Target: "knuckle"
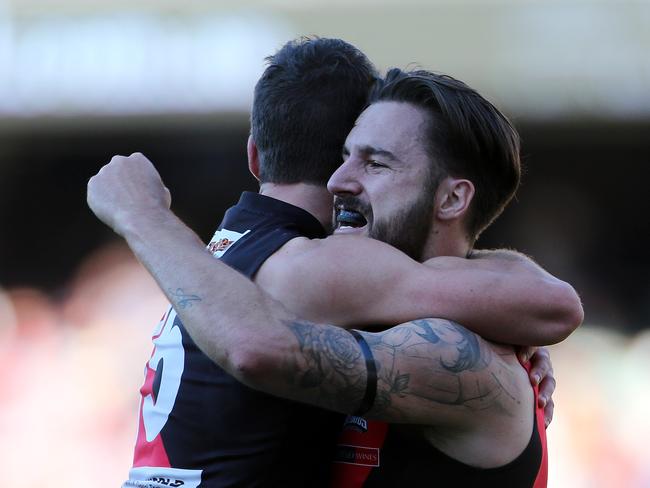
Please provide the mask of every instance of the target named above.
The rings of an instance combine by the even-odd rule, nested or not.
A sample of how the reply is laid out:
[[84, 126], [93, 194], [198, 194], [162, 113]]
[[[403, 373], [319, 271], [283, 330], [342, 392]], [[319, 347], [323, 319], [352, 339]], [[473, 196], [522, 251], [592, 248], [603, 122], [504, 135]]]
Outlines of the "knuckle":
[[556, 388], [554, 384], [549, 382], [545, 382], [541, 387], [540, 389], [540, 393], [544, 395], [546, 397], [550, 398], [554, 392]]
[[536, 369], [545, 371], [545, 372], [549, 370], [549, 365], [548, 361], [539, 359], [535, 364]]

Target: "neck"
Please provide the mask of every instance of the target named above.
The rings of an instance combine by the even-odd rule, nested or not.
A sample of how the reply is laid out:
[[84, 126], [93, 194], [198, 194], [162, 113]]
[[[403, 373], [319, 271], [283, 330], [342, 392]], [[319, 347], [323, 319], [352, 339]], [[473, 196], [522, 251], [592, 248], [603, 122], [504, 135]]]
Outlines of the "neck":
[[421, 260], [422, 262], [435, 257], [442, 256], [467, 257], [472, 248], [469, 237], [463, 229], [456, 225], [443, 223], [436, 221], [425, 246]]
[[288, 203], [303, 209], [311, 214], [330, 232], [332, 226], [333, 198], [325, 186], [305, 183], [282, 184], [270, 183], [263, 183], [260, 187], [260, 194]]

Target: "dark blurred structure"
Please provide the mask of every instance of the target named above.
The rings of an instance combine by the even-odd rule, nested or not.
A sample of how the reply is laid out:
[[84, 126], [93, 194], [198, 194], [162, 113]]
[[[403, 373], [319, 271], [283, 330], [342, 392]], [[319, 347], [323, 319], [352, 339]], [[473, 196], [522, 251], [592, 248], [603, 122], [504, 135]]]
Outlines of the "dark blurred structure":
[[[55, 123], [26, 121], [0, 130], [0, 286], [37, 286], [58, 297], [65, 294], [66, 284], [85, 255], [116, 237], [92, 216], [85, 203], [85, 182], [114, 154], [129, 154], [138, 150], [153, 160], [173, 193], [173, 209], [206, 240], [210, 236], [225, 209], [236, 200], [241, 189], [256, 190], [256, 184], [247, 171], [245, 155], [248, 121], [244, 114], [149, 119], [96, 119], [90, 122], [69, 120]], [[518, 123], [524, 142], [526, 171], [519, 197], [481, 238], [480, 247], [513, 247], [531, 255], [553, 273], [575, 285], [585, 301], [586, 322], [631, 331], [650, 326], [650, 264], [642, 252], [650, 246], [650, 207], [646, 184], [650, 175], [650, 122], [599, 123], [578, 121], [571, 123]]]

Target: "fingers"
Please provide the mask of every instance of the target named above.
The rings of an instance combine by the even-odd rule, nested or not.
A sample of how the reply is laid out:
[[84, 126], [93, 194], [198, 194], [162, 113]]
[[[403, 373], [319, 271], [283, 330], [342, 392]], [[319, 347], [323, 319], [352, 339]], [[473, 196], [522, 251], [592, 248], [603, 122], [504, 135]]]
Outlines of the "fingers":
[[153, 214], [161, 211], [168, 211], [170, 207], [171, 197], [169, 190], [165, 187], [159, 174], [152, 163], [142, 153], [136, 152], [128, 156], [116, 155], [89, 180], [87, 198], [88, 205], [98, 218], [108, 225], [120, 235], [124, 235], [134, 216], [150, 218]]
[[548, 428], [548, 427], [552, 421], [553, 417], [554, 409], [554, 402], [552, 398], [551, 397], [544, 408], [545, 427]]
[[151, 161], [145, 156], [140, 152], [135, 152], [127, 156], [119, 154], [114, 155], [108, 163], [104, 167], [104, 168], [111, 164], [116, 165], [121, 162], [132, 161], [142, 161], [152, 165]]
[[553, 370], [549, 354], [547, 349], [543, 348], [538, 351], [537, 357], [534, 359], [535, 363], [534, 371], [530, 370], [534, 379], [540, 378], [539, 385], [538, 406], [544, 409], [545, 425], [547, 428], [552, 421], [554, 410], [554, 403], [552, 396], [556, 388], [556, 381], [553, 374]]
[[539, 385], [543, 381], [545, 377], [554, 375], [553, 374], [552, 366], [548, 349], [544, 348], [539, 348], [531, 358], [531, 367], [529, 375], [531, 382], [533, 386]]
[[533, 346], [519, 346], [517, 354], [518, 358], [521, 364], [526, 364], [536, 352], [537, 348]]
[[556, 382], [555, 378], [551, 375], [547, 375], [542, 381], [539, 388], [538, 403], [540, 407], [545, 407], [546, 405], [551, 399], [556, 387]]

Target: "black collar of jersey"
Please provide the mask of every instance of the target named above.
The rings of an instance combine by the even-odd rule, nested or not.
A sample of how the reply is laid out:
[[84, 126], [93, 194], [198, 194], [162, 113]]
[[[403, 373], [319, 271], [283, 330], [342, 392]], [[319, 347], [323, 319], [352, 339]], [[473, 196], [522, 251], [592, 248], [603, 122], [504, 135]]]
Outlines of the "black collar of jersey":
[[280, 215], [295, 223], [298, 227], [304, 236], [311, 239], [316, 238], [323, 238], [327, 237], [327, 232], [321, 224], [312, 214], [301, 208], [274, 198], [257, 193], [247, 191], [242, 193], [237, 206], [248, 211], [260, 214], [276, 217]]

